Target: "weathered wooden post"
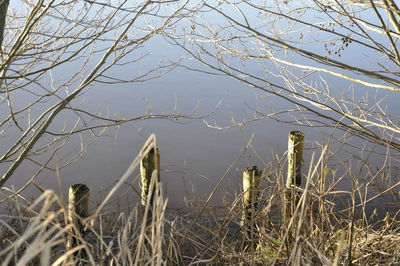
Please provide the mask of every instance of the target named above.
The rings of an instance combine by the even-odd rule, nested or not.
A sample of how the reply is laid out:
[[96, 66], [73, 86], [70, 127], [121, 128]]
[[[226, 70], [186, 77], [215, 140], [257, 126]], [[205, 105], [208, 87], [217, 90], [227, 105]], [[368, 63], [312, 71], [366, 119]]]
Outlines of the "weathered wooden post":
[[257, 170], [257, 165], [252, 167], [248, 167], [243, 173], [243, 204], [242, 227], [242, 231], [244, 235], [245, 241], [245, 248], [251, 247], [251, 249], [255, 248], [257, 235], [256, 225], [255, 221], [255, 217], [257, 205], [259, 198], [259, 190], [261, 181], [262, 171]]
[[68, 215], [67, 219], [68, 223], [73, 225], [69, 231], [67, 242], [67, 249], [71, 249], [79, 245], [79, 238], [76, 236], [79, 235], [84, 236], [85, 224], [81, 221], [89, 216], [89, 204], [90, 190], [87, 185], [81, 184], [75, 184], [69, 188], [68, 211]]
[[289, 133], [288, 144], [288, 170], [286, 182], [284, 195], [283, 218], [283, 223], [288, 223], [290, 219], [293, 214], [299, 199], [299, 194], [295, 187], [301, 187], [301, 169], [303, 162], [303, 151], [304, 137], [304, 133], [297, 131], [292, 131]]
[[[141, 181], [141, 203], [142, 207], [145, 207], [147, 203], [147, 199], [150, 199], [149, 205], [152, 206], [153, 202], [154, 193], [156, 186], [160, 179], [160, 157], [158, 148], [152, 148], [148, 153], [144, 155], [140, 165]], [[149, 191], [152, 177], [154, 171], [157, 171], [156, 182], [153, 191]], [[150, 192], [150, 197], [148, 196]]]

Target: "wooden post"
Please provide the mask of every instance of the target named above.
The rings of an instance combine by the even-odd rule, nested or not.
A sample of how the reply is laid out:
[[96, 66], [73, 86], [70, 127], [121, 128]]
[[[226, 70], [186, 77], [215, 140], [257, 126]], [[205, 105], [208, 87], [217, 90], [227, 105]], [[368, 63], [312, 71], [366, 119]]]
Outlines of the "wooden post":
[[257, 205], [259, 198], [259, 189], [261, 181], [262, 171], [257, 170], [257, 166], [247, 168], [243, 173], [243, 205], [242, 226], [242, 230], [244, 235], [245, 241], [245, 248], [249, 248], [254, 249], [256, 244], [256, 239], [257, 235], [256, 228], [255, 217]]
[[297, 131], [292, 131], [289, 133], [288, 144], [288, 170], [286, 183], [285, 188], [285, 196], [283, 209], [283, 222], [288, 223], [294, 211], [299, 199], [299, 195], [297, 191], [292, 186], [301, 187], [301, 169], [303, 162], [303, 151], [304, 137], [304, 133]]
[[68, 212], [68, 218], [67, 216], [68, 223], [73, 225], [69, 232], [67, 242], [67, 249], [71, 249], [79, 245], [79, 238], [75, 237], [78, 235], [83, 235], [85, 226], [81, 219], [89, 217], [89, 204], [90, 190], [87, 185], [81, 184], [74, 184], [69, 189]]
[[[144, 208], [147, 204], [147, 200], [150, 192], [150, 205], [151, 207], [153, 202], [154, 191], [149, 191], [151, 180], [153, 173], [153, 171], [157, 170], [156, 185], [160, 179], [160, 159], [159, 150], [157, 147], [156, 149], [152, 148], [148, 153], [144, 155], [140, 165], [141, 181], [141, 204]], [[154, 186], [154, 190], [155, 188], [157, 186]]]

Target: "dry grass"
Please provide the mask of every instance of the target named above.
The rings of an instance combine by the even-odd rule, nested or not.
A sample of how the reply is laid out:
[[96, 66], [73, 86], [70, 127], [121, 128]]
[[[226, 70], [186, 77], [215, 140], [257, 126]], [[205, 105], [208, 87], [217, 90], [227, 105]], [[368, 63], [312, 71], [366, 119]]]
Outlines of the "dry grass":
[[[243, 208], [241, 194], [227, 207], [225, 216], [213, 215], [211, 209], [201, 210], [202, 215], [198, 216], [194, 213], [186, 215], [172, 213], [166, 210], [167, 202], [163, 197], [161, 184], [157, 189], [153, 206], [139, 207], [133, 208], [128, 215], [122, 214], [111, 223], [102, 218], [100, 207], [86, 220], [87, 227], [84, 233], [74, 231], [80, 243], [72, 250], [66, 249], [66, 239], [72, 225], [65, 223], [67, 212], [65, 205], [54, 192], [47, 190], [34, 202], [29, 205], [16, 201], [14, 212], [0, 218], [0, 257], [1, 265], [210, 265], [228, 265], [244, 263], [249, 265], [345, 265], [396, 264], [400, 259], [400, 235], [399, 212], [388, 213], [383, 219], [374, 219], [367, 215], [365, 205], [367, 200], [361, 193], [363, 187], [354, 179], [352, 183], [353, 187], [347, 191], [336, 191], [333, 186], [327, 184], [326, 164], [323, 153], [320, 157], [310, 162], [308, 171], [305, 175], [306, 184], [298, 192], [300, 196], [291, 219], [287, 221], [281, 221], [280, 212], [284, 187], [282, 169], [278, 167], [266, 170], [274, 177], [275, 182], [264, 182], [254, 220], [249, 222], [255, 226], [255, 237], [247, 240], [243, 229], [246, 224], [240, 226]], [[334, 195], [347, 194], [348, 205], [337, 209]], [[152, 212], [151, 218], [146, 216]]]

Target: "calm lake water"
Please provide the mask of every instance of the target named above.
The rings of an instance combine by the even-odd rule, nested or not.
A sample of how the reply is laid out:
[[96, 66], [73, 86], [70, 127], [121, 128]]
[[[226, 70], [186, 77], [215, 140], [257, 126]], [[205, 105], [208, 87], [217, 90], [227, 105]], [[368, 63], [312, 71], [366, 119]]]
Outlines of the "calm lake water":
[[[321, 129], [301, 128], [288, 124], [266, 119], [251, 123], [243, 127], [220, 130], [208, 127], [203, 120], [184, 120], [172, 121], [160, 119], [134, 122], [119, 129], [110, 131], [108, 136], [100, 138], [87, 147], [81, 159], [59, 171], [59, 180], [53, 171], [47, 171], [37, 179], [41, 187], [54, 189], [58, 193], [65, 196], [69, 186], [76, 183], [84, 183], [90, 186], [92, 190], [93, 205], [97, 205], [122, 175], [151, 133], [156, 133], [161, 156], [161, 178], [170, 208], [182, 208], [192, 201], [200, 202], [206, 199], [216, 183], [230, 169], [212, 201], [211, 205], [222, 206], [222, 198], [231, 202], [240, 191], [242, 182], [242, 173], [245, 167], [256, 165], [263, 169], [263, 163], [267, 164], [278, 156], [282, 157], [286, 151], [288, 131], [301, 130], [305, 132], [306, 162], [310, 160], [312, 151], [320, 152], [314, 141], [322, 142], [324, 135]], [[221, 126], [230, 126], [232, 117], [238, 121], [251, 117], [251, 113], [246, 105], [255, 106], [258, 98], [263, 94], [256, 90], [226, 78], [212, 77], [179, 69], [158, 79], [143, 83], [130, 84], [111, 87], [95, 87], [83, 97], [90, 109], [102, 112], [110, 111], [125, 116], [142, 114], [146, 107], [146, 98], [154, 109], [154, 113], [172, 113], [176, 104], [181, 111], [190, 112], [199, 102], [199, 109], [193, 116], [199, 116], [209, 113], [222, 99], [223, 102], [214, 113], [204, 119], [211, 124], [216, 123]], [[119, 198], [114, 198], [110, 206], [131, 206], [139, 203], [137, 172], [128, 183], [134, 182], [134, 189], [128, 184], [121, 188]], [[25, 164], [8, 184], [17, 188], [23, 185], [32, 173], [29, 164]], [[69, 155], [77, 153], [80, 149], [80, 139], [76, 136], [65, 148], [62, 154]], [[349, 146], [344, 146], [340, 155], [341, 159], [346, 160], [353, 157], [344, 150], [354, 150]], [[286, 104], [278, 99], [271, 99], [276, 108], [288, 108]], [[339, 183], [338, 189], [349, 190], [350, 184], [347, 180]], [[37, 195], [38, 190], [33, 187], [24, 193], [29, 197]], [[253, 146], [257, 153], [250, 149], [244, 150], [251, 137]], [[393, 197], [388, 195], [386, 199], [388, 207], [393, 206]], [[379, 202], [372, 202], [371, 209], [378, 205], [383, 211], [385, 207]], [[71, 118], [66, 116], [59, 120], [60, 125]], [[359, 161], [353, 158], [355, 170], [359, 167]], [[87, 142], [93, 139], [83, 134]], [[361, 141], [354, 140], [361, 145], [366, 145]], [[55, 162], [63, 159], [61, 155]], [[308, 171], [307, 162], [304, 171]], [[378, 191], [369, 191], [374, 195]]]
[[[254, 134], [252, 143], [259, 154], [267, 161], [274, 153], [281, 154], [286, 150], [287, 133], [297, 128], [290, 125], [264, 120], [252, 123], [245, 127], [219, 130], [208, 127], [201, 119], [173, 121], [159, 119], [134, 122], [117, 130], [110, 130], [109, 135], [98, 139], [88, 147], [80, 160], [60, 170], [61, 188], [54, 172], [48, 171], [38, 179], [41, 186], [65, 193], [69, 185], [76, 183], [86, 183], [92, 188], [94, 197], [99, 196], [98, 190], [104, 195], [113, 184], [119, 179], [151, 133], [156, 133], [161, 156], [161, 176], [171, 208], [185, 206], [184, 197], [202, 199], [206, 197], [217, 181], [234, 161], [241, 157], [228, 173], [215, 202], [220, 202], [222, 194], [238, 192], [242, 174], [245, 167], [257, 164], [262, 167], [254, 152], [248, 151], [242, 154], [250, 138]], [[122, 116], [141, 115], [146, 109], [147, 100], [156, 114], [173, 113], [175, 104], [179, 111], [190, 113], [198, 103], [199, 109], [194, 113], [194, 117], [208, 114], [223, 100], [214, 113], [204, 119], [211, 124], [216, 123], [221, 126], [230, 126], [232, 117], [238, 121], [252, 116], [245, 104], [254, 105], [259, 92], [227, 78], [209, 77], [205, 75], [184, 70], [178, 70], [168, 75], [149, 82], [114, 86], [110, 88], [100, 87], [93, 88], [83, 97], [89, 109], [114, 113]], [[23, 185], [31, 173], [30, 164], [26, 164], [17, 171], [18, 179], [14, 178], [7, 184], [17, 188]], [[76, 136], [65, 148], [62, 154], [68, 155], [80, 152], [80, 139]], [[60, 127], [65, 121], [74, 122], [67, 114], [56, 122]], [[86, 143], [93, 140], [83, 133]], [[27, 195], [34, 195], [36, 189], [29, 190]], [[63, 160], [61, 154], [59, 160]]]
[[[211, 125], [215, 124], [222, 128], [231, 126], [233, 120], [237, 122], [253, 118], [252, 108], [261, 108], [265, 111], [280, 111], [294, 107], [276, 97], [267, 98], [265, 93], [226, 77], [211, 76], [178, 68], [160, 78], [141, 83], [122, 84], [111, 86], [96, 85], [78, 99], [86, 109], [104, 114], [109, 113], [117, 117], [128, 117], [142, 115], [150, 104], [154, 114], [169, 114], [175, 111], [189, 113], [194, 109], [193, 117], [207, 116], [203, 119], [181, 119], [174, 121], [162, 119], [133, 122], [118, 129], [110, 129], [107, 136], [95, 139], [84, 133], [80, 136], [74, 136], [59, 155], [53, 160], [52, 166], [61, 165], [81, 150], [81, 139], [85, 144], [93, 143], [85, 147], [81, 158], [65, 168], [60, 169], [58, 177], [54, 171], [45, 171], [37, 179], [37, 183], [44, 188], [54, 189], [58, 193], [65, 196], [69, 186], [76, 183], [84, 183], [92, 188], [93, 205], [97, 204], [122, 175], [151, 133], [156, 133], [161, 157], [161, 178], [170, 208], [180, 208], [186, 206], [189, 201], [204, 201], [220, 178], [225, 177], [211, 203], [220, 206], [223, 198], [230, 201], [239, 193], [242, 182], [242, 172], [247, 166], [257, 165], [261, 168], [278, 157], [282, 157], [287, 149], [287, 135], [290, 130], [302, 130], [305, 134], [306, 161], [304, 172], [308, 171], [307, 162], [309, 162], [313, 151], [319, 153], [320, 149], [315, 142], [327, 141], [327, 134], [333, 134], [336, 138], [344, 133], [321, 128], [302, 128], [286, 123], [282, 123], [269, 119], [255, 121], [244, 126], [224, 129], [217, 129], [207, 126], [205, 121]], [[341, 147], [332, 162], [353, 160], [352, 169], [360, 178], [360, 182], [364, 182], [366, 159], [370, 163], [369, 167], [373, 168], [384, 164], [388, 166], [390, 185], [398, 180], [395, 160], [385, 161], [384, 156], [370, 158], [367, 152], [356, 151], [351, 145], [334, 144], [331, 148], [335, 150]], [[112, 205], [131, 206], [138, 203], [138, 176], [132, 176], [133, 187], [127, 183], [122, 189], [118, 199], [114, 199]], [[8, 187], [13, 186], [17, 189], [25, 184], [32, 174], [33, 163], [25, 162], [8, 183]], [[165, 51], [158, 41], [146, 47], [152, 54], [148, 62], [156, 62], [164, 55], [179, 54], [177, 51]], [[61, 113], [52, 127], [62, 127], [64, 123], [72, 124], [76, 121], [67, 113]], [[372, 148], [373, 146], [355, 138], [350, 143], [358, 147]], [[351, 186], [347, 177], [338, 185], [337, 189], [349, 190]], [[24, 192], [27, 197], [35, 197], [39, 191], [32, 186]], [[396, 196], [388, 194], [385, 199], [389, 207], [396, 203]], [[3, 151], [13, 135], [0, 139], [0, 147]], [[378, 207], [385, 211], [385, 205], [379, 201], [372, 203], [370, 208]], [[395, 98], [391, 98], [390, 108], [398, 108]], [[340, 165], [333, 165], [332, 169], [338, 167], [337, 176], [344, 172]], [[376, 191], [367, 191], [371, 196], [383, 189], [378, 187]], [[253, 149], [246, 147], [250, 139]], [[5, 166], [0, 166], [1, 171], [5, 171]], [[351, 151], [361, 157], [352, 156]], [[125, 69], [127, 75], [131, 69]], [[282, 119], [289, 118], [283, 115]]]

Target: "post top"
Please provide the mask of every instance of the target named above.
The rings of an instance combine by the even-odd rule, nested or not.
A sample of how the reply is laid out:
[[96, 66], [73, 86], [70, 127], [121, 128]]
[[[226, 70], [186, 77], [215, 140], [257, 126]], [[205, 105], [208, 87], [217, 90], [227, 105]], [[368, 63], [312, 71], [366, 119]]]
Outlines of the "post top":
[[303, 136], [304, 138], [304, 133], [300, 131], [291, 131], [290, 130], [289, 135], [299, 136]]
[[88, 192], [90, 190], [88, 186], [84, 184], [75, 184], [71, 186], [70, 189], [71, 189], [75, 192]]

